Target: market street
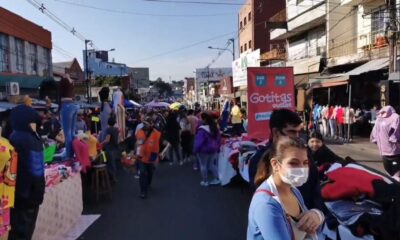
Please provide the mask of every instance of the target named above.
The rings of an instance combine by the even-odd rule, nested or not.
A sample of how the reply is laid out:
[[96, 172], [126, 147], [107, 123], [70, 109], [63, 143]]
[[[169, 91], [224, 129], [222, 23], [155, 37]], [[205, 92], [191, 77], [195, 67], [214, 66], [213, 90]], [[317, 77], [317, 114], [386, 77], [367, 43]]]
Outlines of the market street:
[[147, 200], [143, 200], [138, 197], [139, 191], [138, 180], [131, 174], [124, 172], [120, 175], [119, 181], [115, 186], [113, 200], [108, 200], [105, 196], [98, 204], [92, 203], [85, 208], [84, 214], [101, 214], [101, 216], [79, 239], [93, 240], [98, 239], [106, 240], [111, 239], [125, 240], [138, 239], [143, 240], [164, 239], [217, 240], [221, 239], [238, 240], [246, 239], [247, 215], [251, 194], [248, 188], [234, 187], [224, 187], [218, 186], [205, 188], [200, 186], [200, 173], [192, 170], [191, 164], [187, 163], [183, 166], [170, 166], [164, 163], [159, 166], [155, 173], [153, 185]]

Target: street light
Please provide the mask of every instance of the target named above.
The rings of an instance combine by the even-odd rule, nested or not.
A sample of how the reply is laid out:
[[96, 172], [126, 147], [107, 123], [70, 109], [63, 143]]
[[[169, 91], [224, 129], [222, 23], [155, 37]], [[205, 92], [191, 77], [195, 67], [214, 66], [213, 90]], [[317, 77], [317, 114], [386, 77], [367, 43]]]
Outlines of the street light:
[[209, 46], [207, 47], [210, 49], [225, 51], [228, 51], [232, 53], [233, 61], [235, 61], [235, 42], [234, 38], [228, 39], [229, 42], [232, 42], [232, 50], [231, 50], [227, 48], [220, 48]]

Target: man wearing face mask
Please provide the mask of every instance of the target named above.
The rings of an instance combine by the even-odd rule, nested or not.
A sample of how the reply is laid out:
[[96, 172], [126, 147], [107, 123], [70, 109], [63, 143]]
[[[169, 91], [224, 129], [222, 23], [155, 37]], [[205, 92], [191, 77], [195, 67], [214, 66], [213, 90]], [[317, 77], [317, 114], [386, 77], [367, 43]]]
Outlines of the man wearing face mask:
[[31, 239], [34, 231], [39, 208], [43, 200], [45, 189], [44, 166], [43, 144], [36, 131], [40, 122], [40, 118], [37, 112], [29, 106], [22, 104], [13, 109], [10, 117], [12, 125], [13, 131], [10, 137], [10, 142], [14, 147], [18, 155], [17, 179], [16, 183], [15, 200], [15, 206], [11, 210], [11, 230], [8, 239]]
[[[257, 152], [255, 156], [251, 160], [249, 172], [250, 172], [250, 181], [253, 183], [257, 181], [257, 176], [261, 175], [265, 175], [265, 164], [269, 163], [272, 145], [276, 143], [280, 138], [285, 136], [293, 138], [300, 138], [300, 134], [302, 129], [302, 122], [299, 116], [293, 111], [286, 109], [273, 110], [270, 120], [270, 140], [266, 147]], [[325, 211], [323, 201], [321, 196], [318, 173], [318, 169], [309, 155], [309, 171], [308, 178], [305, 184], [299, 187], [298, 188], [302, 195], [306, 206], [310, 209], [314, 208]]]
[[143, 121], [143, 128], [138, 131], [136, 135], [136, 143], [137, 145], [136, 150], [136, 154], [138, 158], [139, 173], [140, 193], [140, 198], [144, 199], [147, 197], [148, 189], [152, 182], [153, 173], [155, 168], [154, 164], [159, 161], [159, 157], [161, 133], [156, 129], [154, 127], [153, 122], [151, 116], [146, 116]]

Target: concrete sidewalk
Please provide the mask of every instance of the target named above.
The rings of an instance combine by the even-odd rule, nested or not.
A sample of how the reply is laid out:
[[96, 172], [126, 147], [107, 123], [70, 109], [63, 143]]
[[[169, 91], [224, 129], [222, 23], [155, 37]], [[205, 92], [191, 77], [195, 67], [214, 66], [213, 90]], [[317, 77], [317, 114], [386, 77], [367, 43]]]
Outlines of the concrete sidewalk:
[[348, 156], [358, 161], [363, 164], [378, 170], [385, 172], [383, 166], [381, 158], [378, 149], [377, 145], [369, 142], [369, 139], [359, 138], [354, 140], [352, 143], [338, 144], [332, 144], [328, 143], [327, 146], [334, 152], [338, 155], [344, 158]]

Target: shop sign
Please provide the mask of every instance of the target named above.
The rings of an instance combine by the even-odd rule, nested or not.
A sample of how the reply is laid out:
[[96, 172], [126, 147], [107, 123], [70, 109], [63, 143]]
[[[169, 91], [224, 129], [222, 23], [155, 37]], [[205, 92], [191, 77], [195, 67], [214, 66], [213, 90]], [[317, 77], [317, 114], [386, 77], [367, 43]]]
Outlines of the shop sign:
[[294, 110], [295, 108], [294, 83], [293, 67], [276, 67], [272, 68], [262, 67], [252, 67], [247, 69], [248, 101], [248, 133], [250, 137], [263, 140], [268, 138], [270, 134], [269, 131], [269, 121], [273, 110], [284, 108]]
[[240, 58], [232, 62], [233, 84], [234, 87], [245, 86], [247, 85], [247, 68], [250, 67], [259, 67], [260, 65], [260, 49], [258, 49], [254, 51], [253, 52], [249, 51], [246, 52], [241, 54]]
[[221, 95], [225, 95], [233, 93], [232, 81], [232, 77], [225, 77], [227, 78], [223, 78], [220, 82], [219, 94]]

